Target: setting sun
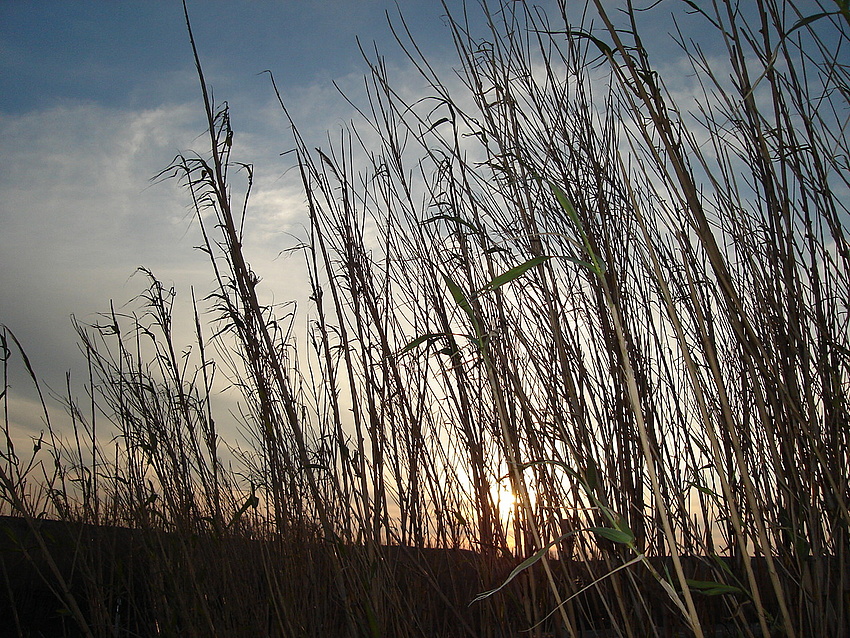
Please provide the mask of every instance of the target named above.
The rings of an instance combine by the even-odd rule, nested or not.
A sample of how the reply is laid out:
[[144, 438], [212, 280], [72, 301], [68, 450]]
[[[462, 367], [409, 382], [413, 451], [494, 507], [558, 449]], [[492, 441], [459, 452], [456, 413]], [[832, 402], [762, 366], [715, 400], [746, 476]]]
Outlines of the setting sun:
[[513, 521], [514, 511], [514, 507], [517, 502], [517, 498], [506, 481], [499, 484], [499, 488], [497, 492], [495, 500], [497, 508], [499, 512], [500, 520], [507, 526]]

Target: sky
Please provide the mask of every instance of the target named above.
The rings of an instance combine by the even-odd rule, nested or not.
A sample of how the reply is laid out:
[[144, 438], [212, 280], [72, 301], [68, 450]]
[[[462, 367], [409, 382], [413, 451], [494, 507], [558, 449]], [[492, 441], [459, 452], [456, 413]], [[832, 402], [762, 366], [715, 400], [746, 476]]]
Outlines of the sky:
[[[206, 257], [194, 247], [201, 243], [186, 191], [174, 180], [152, 180], [178, 153], [205, 149], [202, 102], [180, 1], [153, 0], [116, 2], [3, 0], [0, 4], [0, 256], [0, 323], [12, 330], [24, 346], [39, 378], [60, 395], [66, 370], [85, 370], [70, 317], [90, 324], [113, 303], [118, 310], [139, 308], [134, 299], [147, 285], [136, 269], [143, 265], [178, 292], [178, 300], [188, 301], [192, 286], [200, 298], [214, 287]], [[278, 256], [303, 235], [304, 203], [291, 157], [280, 155], [292, 147], [291, 134], [264, 70], [272, 71], [301, 134], [321, 146], [327, 131], [338, 131], [355, 114], [334, 85], [356, 97], [367, 69], [357, 45], [378, 46], [401, 77], [410, 77], [389, 29], [387, 11], [398, 24], [399, 10], [415, 30], [420, 44], [436, 64], [448, 63], [445, 45], [451, 42], [439, 3], [410, 0], [188, 0], [190, 16], [205, 73], [217, 101], [228, 100], [236, 136], [233, 159], [254, 163], [256, 182], [252, 201], [249, 258], [277, 300], [306, 298], [299, 258]], [[183, 323], [191, 322], [191, 309], [181, 309]]]
[[[136, 273], [142, 265], [178, 292], [178, 320], [191, 325], [191, 309], [186, 307], [193, 287], [199, 299], [214, 288], [212, 274], [206, 256], [194, 248], [201, 242], [187, 192], [174, 180], [153, 180], [179, 152], [203, 151], [206, 142], [201, 99], [180, 0], [39, 0], [0, 0], [0, 219], [0, 323], [12, 330], [26, 349], [36, 373], [55, 393], [62, 394], [65, 372], [73, 369], [82, 379], [85, 366], [70, 318], [91, 324], [114, 303], [116, 309], [136, 309], [147, 282]], [[304, 198], [291, 155], [292, 137], [265, 70], [272, 70], [295, 123], [310, 146], [327, 146], [327, 132], [336, 133], [356, 115], [336, 87], [358, 102], [367, 67], [357, 46], [376, 47], [386, 58], [391, 81], [416, 95], [416, 75], [401, 53], [388, 24], [387, 12], [397, 26], [401, 12], [428, 60], [447, 77], [456, 61], [443, 7], [435, 0], [188, 0], [189, 11], [205, 74], [217, 101], [228, 100], [235, 133], [233, 159], [254, 164], [255, 182], [247, 232], [247, 255], [275, 301], [295, 300], [309, 306], [300, 256], [284, 253], [304, 236]], [[667, 0], [657, 15], [682, 2]], [[669, 26], [649, 24], [660, 37]], [[459, 9], [462, 0], [446, 0], [450, 9]]]

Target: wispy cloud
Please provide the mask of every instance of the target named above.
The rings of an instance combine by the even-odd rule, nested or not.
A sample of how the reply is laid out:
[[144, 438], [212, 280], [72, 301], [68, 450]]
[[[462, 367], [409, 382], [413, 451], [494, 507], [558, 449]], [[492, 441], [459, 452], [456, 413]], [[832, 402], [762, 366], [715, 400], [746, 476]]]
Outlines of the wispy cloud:
[[173, 183], [152, 184], [150, 180], [183, 145], [189, 145], [199, 129], [199, 115], [186, 105], [166, 106], [140, 111], [113, 110], [93, 104], [78, 104], [0, 118], [0, 132], [6, 149], [4, 166], [0, 171], [0, 223], [4, 228], [0, 241], [4, 264], [0, 272], [0, 298], [4, 298], [3, 319], [33, 351], [34, 363], [61, 369], [70, 365], [70, 313], [83, 317], [108, 307], [109, 297], [131, 296], [133, 287], [127, 283], [137, 266], [146, 265], [167, 271], [164, 276], [184, 280], [198, 276], [201, 260], [191, 249], [196, 240], [192, 223]]

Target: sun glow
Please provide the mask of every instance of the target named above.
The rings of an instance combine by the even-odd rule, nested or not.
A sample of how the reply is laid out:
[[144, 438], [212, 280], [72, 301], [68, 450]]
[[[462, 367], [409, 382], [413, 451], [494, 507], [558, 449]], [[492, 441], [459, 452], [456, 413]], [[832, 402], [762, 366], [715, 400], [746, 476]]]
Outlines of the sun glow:
[[[513, 491], [509, 478], [503, 478], [498, 484], [494, 485], [491, 493], [503, 524], [513, 523], [517, 507], [522, 505], [522, 500], [519, 494]], [[533, 489], [526, 485], [530, 506], [534, 508], [536, 501], [536, 494]]]
[[507, 481], [499, 484], [495, 497], [496, 506], [498, 510], [500, 519], [503, 525], [508, 525], [513, 522], [515, 514], [515, 507], [519, 499], [513, 492]]

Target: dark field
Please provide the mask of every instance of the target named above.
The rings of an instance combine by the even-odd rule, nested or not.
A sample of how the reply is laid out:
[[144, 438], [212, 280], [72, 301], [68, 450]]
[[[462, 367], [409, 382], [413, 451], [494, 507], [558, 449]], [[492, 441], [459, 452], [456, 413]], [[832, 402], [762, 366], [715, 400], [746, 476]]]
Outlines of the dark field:
[[[405, 609], [405, 619], [382, 619], [392, 626], [406, 625], [419, 636], [481, 636], [483, 602], [471, 603], [478, 593], [501, 583], [519, 561], [486, 557], [467, 550], [383, 546], [374, 548], [328, 545], [313, 541], [294, 543], [194, 535], [187, 538], [174, 533], [43, 520], [33, 521], [35, 532], [22, 517], [1, 517], [0, 522], [0, 557], [4, 586], [0, 616], [11, 621], [0, 626], [0, 636], [85, 636], [67, 607], [73, 598], [94, 635], [127, 636], [182, 635], [193, 633], [188, 627], [209, 626], [201, 635], [238, 636], [284, 636], [279, 623], [308, 635], [322, 632], [329, 638], [346, 635], [344, 602], [340, 598], [329, 556], [333, 555], [344, 574], [360, 574], [374, 586], [376, 606], [389, 614]], [[639, 565], [599, 582], [567, 604], [582, 636], [616, 635], [603, 599], [613, 596], [624, 578], [640, 588], [646, 601], [630, 603], [648, 609], [662, 636], [679, 635], [685, 631], [651, 574]], [[545, 591], [546, 585], [539, 568], [527, 570], [505, 593], [497, 606], [503, 625], [497, 636], [520, 636], [529, 627], [523, 600], [527, 589]], [[609, 562], [578, 566], [571, 561], [550, 562], [562, 591], [577, 590], [587, 584], [575, 575], [608, 572], [621, 558], [614, 554]], [[697, 606], [708, 635], [738, 636], [715, 597], [703, 596]], [[810, 560], [806, 578], [840, 578], [833, 559]], [[703, 558], [686, 560], [687, 577], [702, 581], [712, 576], [712, 560]], [[763, 560], [755, 566], [761, 586], [769, 585]], [[653, 567], [662, 572], [671, 569], [670, 559], [652, 559]], [[741, 570], [733, 559], [723, 561], [730, 574]], [[280, 582], [295, 581], [296, 585], [283, 596]], [[768, 609], [776, 610], [776, 601], [764, 601]]]

